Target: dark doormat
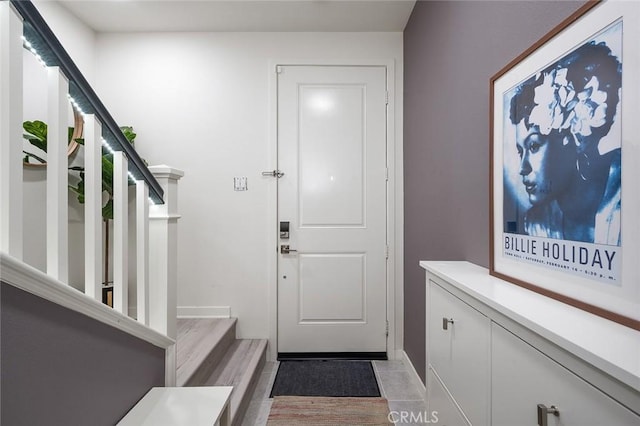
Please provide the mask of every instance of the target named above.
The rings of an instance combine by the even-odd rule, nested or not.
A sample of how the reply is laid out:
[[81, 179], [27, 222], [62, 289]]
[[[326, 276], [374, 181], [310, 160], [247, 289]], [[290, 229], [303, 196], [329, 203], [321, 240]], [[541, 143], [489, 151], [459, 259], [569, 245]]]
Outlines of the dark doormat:
[[331, 360], [304, 360], [302, 361], [281, 361], [270, 396], [315, 396], [338, 397], [379, 397], [380, 393], [371, 361]]

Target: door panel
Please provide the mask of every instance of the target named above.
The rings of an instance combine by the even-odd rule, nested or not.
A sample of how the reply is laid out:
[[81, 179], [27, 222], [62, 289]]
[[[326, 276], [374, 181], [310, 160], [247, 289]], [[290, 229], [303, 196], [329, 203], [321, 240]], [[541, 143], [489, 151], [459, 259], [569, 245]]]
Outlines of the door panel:
[[278, 167], [284, 174], [278, 181], [278, 220], [290, 222], [290, 238], [278, 241], [296, 251], [278, 254], [278, 352], [386, 352], [386, 71], [384, 67], [338, 67], [284, 66], [278, 76]]
[[[365, 254], [306, 254], [299, 256], [300, 272], [299, 286], [300, 290], [300, 312], [299, 323], [334, 323], [360, 321], [365, 321], [364, 297], [366, 293], [365, 282]], [[341, 271], [340, 275], [336, 275], [334, 271]]]
[[364, 102], [365, 88], [360, 85], [346, 85], [337, 87], [313, 85], [301, 85], [300, 90], [300, 116], [299, 159], [300, 181], [300, 227], [319, 226], [364, 226], [364, 204], [365, 190], [364, 186], [365, 142]]

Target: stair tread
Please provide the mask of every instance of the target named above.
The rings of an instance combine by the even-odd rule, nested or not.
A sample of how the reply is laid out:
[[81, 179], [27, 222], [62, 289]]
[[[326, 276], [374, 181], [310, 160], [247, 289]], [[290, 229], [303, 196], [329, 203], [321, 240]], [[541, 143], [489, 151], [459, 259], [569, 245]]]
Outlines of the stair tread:
[[[178, 386], [183, 386], [205, 362], [212, 352], [212, 351], [217, 350], [224, 353], [232, 339], [235, 339], [235, 325], [237, 320], [234, 318], [197, 318], [193, 319], [178, 319], [177, 328], [176, 381]], [[232, 333], [231, 339], [229, 339], [229, 333]]]
[[232, 423], [238, 423], [237, 415], [247, 407], [265, 359], [267, 340], [261, 339], [238, 339], [230, 346], [220, 364], [207, 380], [202, 384], [208, 386], [234, 386], [230, 402], [230, 412]]

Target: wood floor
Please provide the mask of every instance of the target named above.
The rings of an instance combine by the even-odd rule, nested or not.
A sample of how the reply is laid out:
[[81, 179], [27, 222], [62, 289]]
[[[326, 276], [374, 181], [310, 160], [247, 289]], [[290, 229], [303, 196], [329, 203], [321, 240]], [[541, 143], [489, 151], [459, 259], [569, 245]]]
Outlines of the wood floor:
[[219, 319], [178, 319], [177, 328], [177, 386], [186, 386], [200, 382], [201, 383], [208, 378], [215, 369], [229, 347], [235, 339], [235, 331], [236, 319]]
[[240, 424], [250, 401], [258, 379], [265, 362], [267, 341], [256, 339], [235, 339], [237, 319], [178, 319], [177, 358], [177, 386], [234, 386], [230, 403], [230, 409], [232, 424]]

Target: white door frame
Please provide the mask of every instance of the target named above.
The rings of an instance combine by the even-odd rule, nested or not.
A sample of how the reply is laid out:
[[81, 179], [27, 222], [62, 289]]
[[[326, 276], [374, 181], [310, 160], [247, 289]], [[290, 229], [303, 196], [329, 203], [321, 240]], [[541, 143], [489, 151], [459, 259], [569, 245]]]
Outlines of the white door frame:
[[[387, 319], [389, 323], [389, 333], [387, 341], [387, 359], [400, 359], [403, 346], [403, 305], [404, 301], [403, 282], [403, 230], [402, 167], [402, 156], [401, 141], [396, 135], [396, 78], [394, 61], [383, 61], [375, 63], [352, 62], [346, 61], [271, 60], [268, 67], [269, 83], [269, 147], [270, 157], [265, 163], [264, 171], [277, 169], [277, 113], [278, 91], [276, 67], [288, 65], [323, 66], [386, 66], [387, 89], [389, 94], [387, 110], [387, 166], [389, 170], [389, 180], [387, 186], [387, 242], [389, 246], [389, 257], [387, 267], [386, 287], [387, 297]], [[277, 269], [278, 256], [277, 207], [277, 179], [266, 177], [274, 180], [269, 187], [269, 222], [272, 228], [269, 233], [267, 250], [272, 254], [269, 259], [268, 296], [269, 338], [268, 359], [272, 361], [277, 359], [278, 319], [277, 294], [278, 290]]]

